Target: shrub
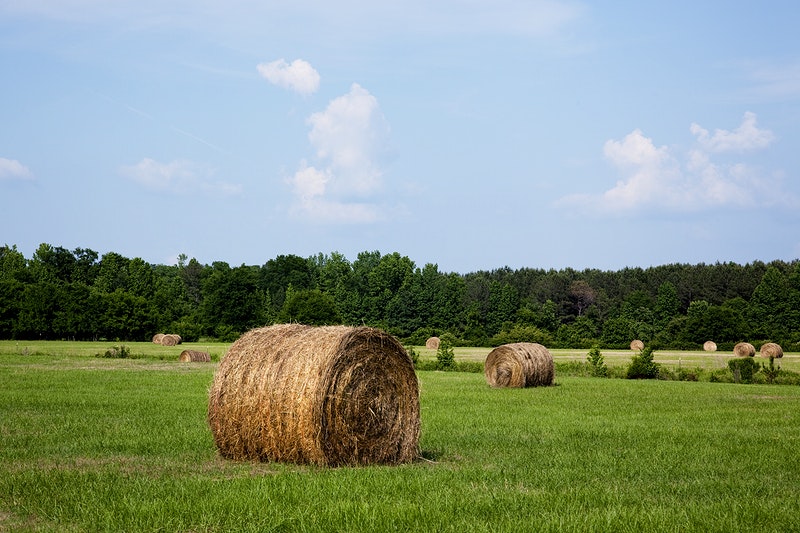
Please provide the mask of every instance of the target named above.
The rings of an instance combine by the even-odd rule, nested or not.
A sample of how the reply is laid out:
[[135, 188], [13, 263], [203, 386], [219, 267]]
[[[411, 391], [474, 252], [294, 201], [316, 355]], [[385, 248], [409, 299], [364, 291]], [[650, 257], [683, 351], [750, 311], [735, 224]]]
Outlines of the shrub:
[[130, 348], [123, 345], [119, 346], [115, 346], [107, 350], [106, 350], [104, 354], [98, 354], [97, 357], [112, 358], [130, 358]]
[[590, 350], [587, 356], [587, 361], [589, 362], [591, 375], [597, 377], [608, 377], [608, 369], [605, 364], [604, 359], [598, 345], [595, 344]]
[[647, 346], [641, 350], [639, 354], [632, 357], [631, 362], [627, 369], [626, 376], [627, 379], [654, 379], [658, 377], [659, 365], [653, 361], [654, 354], [652, 346]]
[[752, 383], [754, 375], [758, 373], [760, 369], [759, 365], [752, 357], [746, 357], [742, 358], [735, 358], [728, 361], [728, 366], [733, 376], [734, 383]]
[[443, 338], [440, 342], [436, 357], [437, 362], [436, 369], [448, 371], [457, 369], [456, 367], [453, 347], [449, 339]]

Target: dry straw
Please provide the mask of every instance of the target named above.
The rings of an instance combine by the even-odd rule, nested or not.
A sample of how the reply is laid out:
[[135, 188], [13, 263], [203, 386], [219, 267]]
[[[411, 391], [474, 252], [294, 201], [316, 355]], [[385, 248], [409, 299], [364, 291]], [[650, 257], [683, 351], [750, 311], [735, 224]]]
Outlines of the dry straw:
[[762, 345], [760, 349], [760, 353], [761, 357], [770, 358], [782, 358], [784, 354], [781, 346], [776, 343], [769, 342]]
[[211, 361], [209, 353], [200, 351], [192, 350], [183, 350], [179, 357], [179, 362], [209, 362]]
[[435, 336], [427, 339], [426, 343], [426, 347], [427, 349], [438, 350], [440, 343], [440, 338]]
[[644, 344], [641, 340], [635, 339], [637, 340], [633, 340], [630, 344], [630, 348], [631, 350], [640, 351], [644, 349]]
[[491, 351], [487, 356], [484, 366], [484, 373], [488, 384], [493, 387], [531, 387], [552, 385], [554, 378], [554, 364], [552, 355], [547, 348], [537, 343], [512, 343], [499, 346]]
[[717, 350], [717, 346], [714, 342], [709, 340], [704, 343], [703, 348], [706, 351], [713, 352]]
[[164, 334], [162, 333], [156, 333], [152, 338], [152, 342], [155, 344], [161, 344]]
[[283, 324], [251, 330], [234, 342], [221, 362], [214, 378], [209, 397], [208, 419], [215, 442], [223, 457], [238, 460], [256, 460], [332, 465], [393, 464], [411, 462], [419, 456], [420, 411], [418, 383], [411, 358], [396, 338], [380, 330], [367, 327], [326, 326], [314, 327], [295, 324]]
[[753, 357], [755, 354], [755, 349], [753, 345], [749, 343], [745, 342], [740, 342], [735, 345], [733, 351], [734, 356], [739, 357]]
[[164, 346], [175, 346], [181, 344], [182, 340], [181, 336], [176, 334], [165, 334], [161, 339], [161, 344]]

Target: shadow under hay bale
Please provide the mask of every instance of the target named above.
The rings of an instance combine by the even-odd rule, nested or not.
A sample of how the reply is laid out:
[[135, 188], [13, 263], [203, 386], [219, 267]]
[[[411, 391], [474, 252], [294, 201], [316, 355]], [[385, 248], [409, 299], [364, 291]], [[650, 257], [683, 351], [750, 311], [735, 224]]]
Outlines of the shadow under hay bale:
[[769, 342], [762, 345], [760, 349], [760, 353], [761, 357], [768, 358], [782, 358], [784, 354], [781, 346], [776, 343]]
[[427, 339], [426, 343], [426, 347], [427, 349], [438, 350], [438, 349], [440, 345], [440, 338], [438, 337], [431, 337]]
[[749, 343], [745, 342], [740, 342], [735, 345], [733, 351], [734, 356], [739, 357], [753, 357], [755, 354], [755, 349], [753, 345]]
[[211, 362], [210, 354], [205, 352], [193, 350], [183, 350], [179, 357], [179, 362]]
[[488, 354], [484, 364], [484, 373], [488, 384], [493, 387], [531, 387], [552, 385], [554, 378], [554, 363], [552, 355], [547, 348], [540, 344], [523, 342], [502, 345], [494, 349]]
[[717, 344], [712, 341], [706, 341], [703, 346], [704, 351], [706, 351], [713, 352], [717, 350]]
[[641, 340], [635, 339], [637, 340], [633, 340], [630, 344], [630, 349], [636, 351], [640, 351], [644, 349], [644, 344]]
[[420, 411], [418, 382], [411, 359], [405, 349], [393, 336], [374, 328], [335, 326], [314, 327], [296, 324], [283, 324], [251, 330], [234, 342], [220, 363], [209, 394], [208, 420], [215, 442], [222, 456], [230, 459], [306, 463], [335, 466], [342, 465], [393, 464], [411, 462], [419, 456]]

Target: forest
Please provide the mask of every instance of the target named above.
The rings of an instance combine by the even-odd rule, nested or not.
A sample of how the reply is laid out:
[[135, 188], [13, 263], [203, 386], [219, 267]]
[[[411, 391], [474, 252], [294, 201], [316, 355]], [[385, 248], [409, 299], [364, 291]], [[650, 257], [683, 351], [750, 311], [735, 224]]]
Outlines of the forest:
[[800, 351], [800, 261], [666, 265], [624, 268], [618, 271], [498, 267], [494, 270], [465, 273], [441, 272], [436, 264], [416, 265], [413, 260], [396, 252], [363, 251], [352, 261], [337, 252], [312, 256], [278, 255], [261, 265], [202, 264], [181, 254], [176, 265], [149, 264], [142, 259], [78, 248], [71, 250], [44, 243], [28, 259], [13, 245], [0, 246], [0, 339], [146, 341], [159, 332], [178, 333], [187, 342], [208, 339], [230, 342], [249, 329], [275, 323], [367, 325], [384, 329], [408, 345], [423, 345], [429, 336], [445, 337], [455, 346], [494, 346], [511, 342], [538, 342], [554, 348], [626, 348], [634, 338], [663, 349], [700, 349], [707, 339], [729, 351], [736, 342], [778, 342], [787, 351]]

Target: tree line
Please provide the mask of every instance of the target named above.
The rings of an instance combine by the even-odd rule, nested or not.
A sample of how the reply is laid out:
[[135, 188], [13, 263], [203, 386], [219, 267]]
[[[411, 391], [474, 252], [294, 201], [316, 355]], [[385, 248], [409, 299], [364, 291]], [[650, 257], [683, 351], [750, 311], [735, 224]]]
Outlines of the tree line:
[[0, 338], [145, 341], [158, 332], [178, 333], [187, 341], [206, 339], [231, 341], [251, 328], [279, 322], [361, 325], [383, 328], [408, 344], [422, 345], [429, 336], [445, 336], [454, 345], [493, 346], [510, 342], [538, 342], [554, 348], [627, 348], [634, 338], [659, 348], [699, 349], [707, 339], [728, 350], [737, 342], [776, 341], [788, 351], [800, 350], [800, 261], [664, 265], [645, 268], [631, 267], [615, 271], [562, 269], [508, 268], [462, 274], [439, 271], [437, 264], [418, 265], [396, 252], [363, 251], [352, 261], [337, 252], [312, 256], [280, 255], [260, 265], [231, 266], [223, 261], [206, 265], [182, 255], [176, 265], [151, 264], [141, 259], [76, 247], [74, 251], [44, 243], [28, 259], [13, 245], [0, 247]]

